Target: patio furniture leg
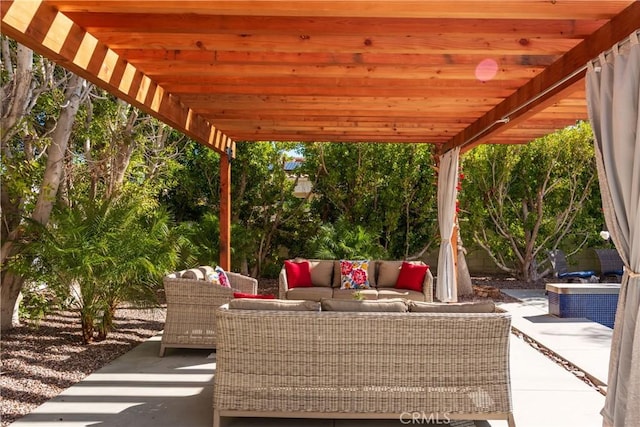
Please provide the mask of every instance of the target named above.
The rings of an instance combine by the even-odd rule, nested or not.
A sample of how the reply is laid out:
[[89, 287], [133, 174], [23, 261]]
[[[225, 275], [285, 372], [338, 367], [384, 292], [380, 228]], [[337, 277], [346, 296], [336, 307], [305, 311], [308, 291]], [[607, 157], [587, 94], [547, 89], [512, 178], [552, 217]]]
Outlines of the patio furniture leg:
[[161, 344], [159, 353], [159, 357], [163, 357], [165, 352], [165, 346]]
[[514, 427], [516, 426], [514, 416], [512, 413], [508, 415], [508, 426], [510, 427]]
[[213, 427], [223, 427], [227, 425], [228, 425], [228, 419], [227, 417], [223, 418], [220, 416], [218, 411], [214, 409], [213, 416]]

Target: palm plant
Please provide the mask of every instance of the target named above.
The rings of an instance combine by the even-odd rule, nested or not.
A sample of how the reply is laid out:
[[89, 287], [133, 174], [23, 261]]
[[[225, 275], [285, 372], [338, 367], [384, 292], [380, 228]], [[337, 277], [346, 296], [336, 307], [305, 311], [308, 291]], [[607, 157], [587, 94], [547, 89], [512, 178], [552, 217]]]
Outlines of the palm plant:
[[385, 251], [378, 241], [378, 237], [361, 226], [357, 225], [353, 225], [342, 219], [341, 219], [334, 224], [326, 224], [320, 227], [318, 234], [311, 239], [309, 243], [311, 251], [316, 258], [323, 259], [364, 259], [362, 258], [380, 259], [385, 257]]
[[196, 222], [183, 222], [178, 226], [179, 246], [179, 255], [178, 268], [187, 268], [197, 265], [212, 265], [218, 262], [219, 256], [219, 218], [213, 213], [209, 212], [204, 214], [200, 220]]
[[26, 254], [33, 255], [24, 259], [29, 263], [32, 277], [45, 278], [49, 286], [67, 293], [72, 305], [80, 315], [83, 343], [104, 339], [112, 328], [116, 308], [125, 302], [141, 307], [150, 307], [157, 303], [155, 291], [158, 283], [158, 278], [175, 264], [175, 240], [170, 235], [167, 215], [162, 211], [147, 215], [142, 213], [135, 198], [109, 199], [101, 202], [85, 201], [72, 208], [60, 207], [56, 209], [50, 227], [35, 227], [41, 238], [26, 248]]

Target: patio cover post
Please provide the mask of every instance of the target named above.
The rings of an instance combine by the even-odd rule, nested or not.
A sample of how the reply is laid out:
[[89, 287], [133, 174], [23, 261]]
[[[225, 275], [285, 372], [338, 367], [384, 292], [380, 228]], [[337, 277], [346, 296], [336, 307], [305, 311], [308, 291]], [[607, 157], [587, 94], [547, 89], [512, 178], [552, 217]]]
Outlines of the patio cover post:
[[439, 228], [441, 239], [441, 243], [438, 260], [438, 266], [436, 286], [436, 298], [443, 302], [457, 302], [457, 282], [453, 244], [455, 221], [458, 178], [458, 167], [460, 147], [456, 147], [441, 156], [439, 166], [437, 195]]
[[231, 154], [230, 151], [226, 154], [221, 154], [220, 159], [220, 211], [219, 215], [220, 237], [220, 267], [226, 271], [230, 271], [231, 267], [231, 248], [230, 244], [231, 240]]
[[612, 239], [625, 265], [620, 291], [611, 346], [607, 396], [602, 414], [604, 427], [627, 427], [640, 426], [640, 207], [640, 30], [635, 30], [628, 40], [614, 46], [611, 52], [604, 53], [588, 64], [587, 81], [587, 96], [588, 110], [594, 133], [596, 158], [605, 220]]

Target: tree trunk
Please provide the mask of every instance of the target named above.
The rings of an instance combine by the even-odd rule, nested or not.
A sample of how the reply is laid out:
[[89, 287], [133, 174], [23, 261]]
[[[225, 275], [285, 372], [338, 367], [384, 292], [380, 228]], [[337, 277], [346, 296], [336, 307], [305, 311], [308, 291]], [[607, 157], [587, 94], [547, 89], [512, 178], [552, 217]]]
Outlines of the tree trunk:
[[[32, 215], [32, 219], [44, 225], [48, 223], [53, 207], [63, 174], [64, 160], [75, 117], [79, 107], [84, 79], [72, 74], [65, 92], [65, 98], [56, 128], [52, 135], [52, 142], [48, 149], [47, 163], [38, 198]], [[16, 326], [13, 322], [17, 299], [22, 287], [24, 280], [3, 271], [0, 296], [1, 313], [0, 324], [0, 330], [4, 331]], [[16, 253], [14, 246], [1, 255], [7, 259]], [[14, 240], [20, 239], [19, 233], [15, 233]]]
[[[3, 37], [2, 44], [2, 50], [3, 64], [13, 81], [1, 87], [3, 113], [0, 119], [0, 140], [2, 147], [2, 155], [10, 157], [10, 151], [7, 147], [8, 142], [18, 131], [22, 118], [29, 113], [30, 99], [33, 93], [33, 52], [18, 43], [15, 70], [11, 61], [11, 54], [7, 39]], [[19, 237], [19, 225], [23, 214], [22, 209], [22, 197], [12, 198], [8, 192], [7, 188], [3, 185], [0, 190], [1, 194], [2, 225], [0, 234], [2, 241], [2, 247], [0, 253], [0, 263], [2, 267], [0, 273], [0, 330], [4, 331], [20, 323], [15, 306], [21, 290], [24, 280], [5, 269], [5, 262], [15, 251], [14, 243]]]
[[242, 256], [240, 269], [240, 273], [243, 275], [248, 276], [249, 274], [248, 260], [246, 256]]
[[[22, 117], [27, 116], [33, 89], [32, 85], [33, 77], [33, 51], [18, 43], [16, 61], [16, 68], [12, 84], [10, 88], [10, 93], [5, 93], [5, 87], [2, 88], [3, 96], [2, 105], [4, 112], [0, 120], [0, 133], [3, 146], [11, 137], [17, 133]], [[3, 56], [7, 65], [7, 60], [11, 57], [7, 47], [6, 52], [3, 48]]]
[[[244, 199], [245, 194], [248, 180], [246, 168], [243, 167], [238, 169], [240, 170], [238, 185], [236, 186], [238, 187], [236, 200], [240, 202]], [[240, 209], [234, 205], [236, 209], [232, 209], [232, 223], [238, 223], [240, 218]]]
[[18, 236], [20, 223], [22, 219], [23, 211], [23, 200], [22, 196], [14, 197], [9, 193], [9, 188], [5, 185], [0, 185], [0, 203], [2, 214], [2, 219], [0, 227], [0, 240], [2, 244], [0, 251], [0, 265], [5, 266], [5, 260], [13, 253], [13, 243]]
[[81, 312], [81, 324], [82, 338], [83, 344], [87, 344], [93, 342], [94, 338], [94, 320], [92, 316]]
[[16, 314], [17, 302], [24, 282], [23, 278], [8, 271], [4, 270], [0, 274], [1, 278], [0, 297], [0, 326], [3, 331], [7, 330], [19, 325], [19, 319]]
[[95, 341], [102, 341], [106, 339], [109, 333], [113, 328], [117, 303], [111, 303], [105, 310], [101, 319], [98, 325], [98, 333]]
[[[0, 118], [0, 143], [2, 147], [2, 155], [7, 159], [12, 159], [12, 154], [8, 144], [12, 137], [19, 131], [22, 120], [30, 112], [29, 107], [33, 104], [30, 99], [33, 95], [33, 51], [20, 44], [17, 45], [15, 68], [13, 62], [8, 40], [3, 36], [2, 41], [2, 55], [3, 65], [11, 80], [0, 88], [2, 114]], [[9, 189], [4, 184], [0, 188], [0, 199], [2, 215], [2, 222], [0, 234], [0, 241], [2, 245], [0, 253], [0, 264], [4, 267], [6, 259], [13, 253], [13, 243], [19, 236], [18, 227], [22, 219], [23, 197], [9, 194]], [[14, 293], [7, 290], [9, 294]]]
[[62, 177], [64, 164], [64, 160], [76, 115], [80, 105], [82, 90], [84, 79], [76, 75], [72, 75], [65, 91], [65, 98], [56, 127], [52, 135], [52, 142], [48, 149], [47, 156], [47, 163], [39, 195], [32, 217], [36, 221], [46, 226], [55, 202]]
[[461, 233], [458, 233], [458, 241], [457, 245], [458, 251], [457, 276], [458, 274], [457, 283], [457, 288], [458, 296], [465, 296], [473, 294], [472, 282], [466, 261], [466, 250], [463, 246], [463, 243], [461, 237]]
[[139, 111], [138, 109], [131, 107], [125, 102], [120, 100], [118, 103], [118, 110], [122, 112], [119, 117], [126, 116], [126, 122], [121, 124], [119, 119], [116, 124], [119, 128], [117, 131], [117, 141], [114, 141], [113, 146], [114, 151], [112, 155], [110, 172], [111, 174], [108, 178], [109, 185], [107, 191], [106, 197], [108, 198], [118, 193], [121, 188], [135, 147], [135, 143], [132, 138]]

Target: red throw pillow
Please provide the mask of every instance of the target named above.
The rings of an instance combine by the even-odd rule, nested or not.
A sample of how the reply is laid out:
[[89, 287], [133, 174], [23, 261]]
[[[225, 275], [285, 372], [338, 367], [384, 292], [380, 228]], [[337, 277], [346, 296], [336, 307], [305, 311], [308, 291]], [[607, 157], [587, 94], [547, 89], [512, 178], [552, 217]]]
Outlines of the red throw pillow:
[[258, 295], [245, 293], [235, 292], [233, 294], [234, 298], [241, 298], [262, 299], [275, 299], [275, 296], [270, 294], [266, 295]]
[[413, 264], [407, 262], [403, 262], [394, 288], [411, 290], [419, 292], [423, 291], [422, 287], [426, 273], [429, 267], [425, 265]]
[[309, 262], [305, 261], [299, 262], [285, 261], [285, 268], [287, 276], [288, 288], [304, 287], [311, 287], [312, 285]]

